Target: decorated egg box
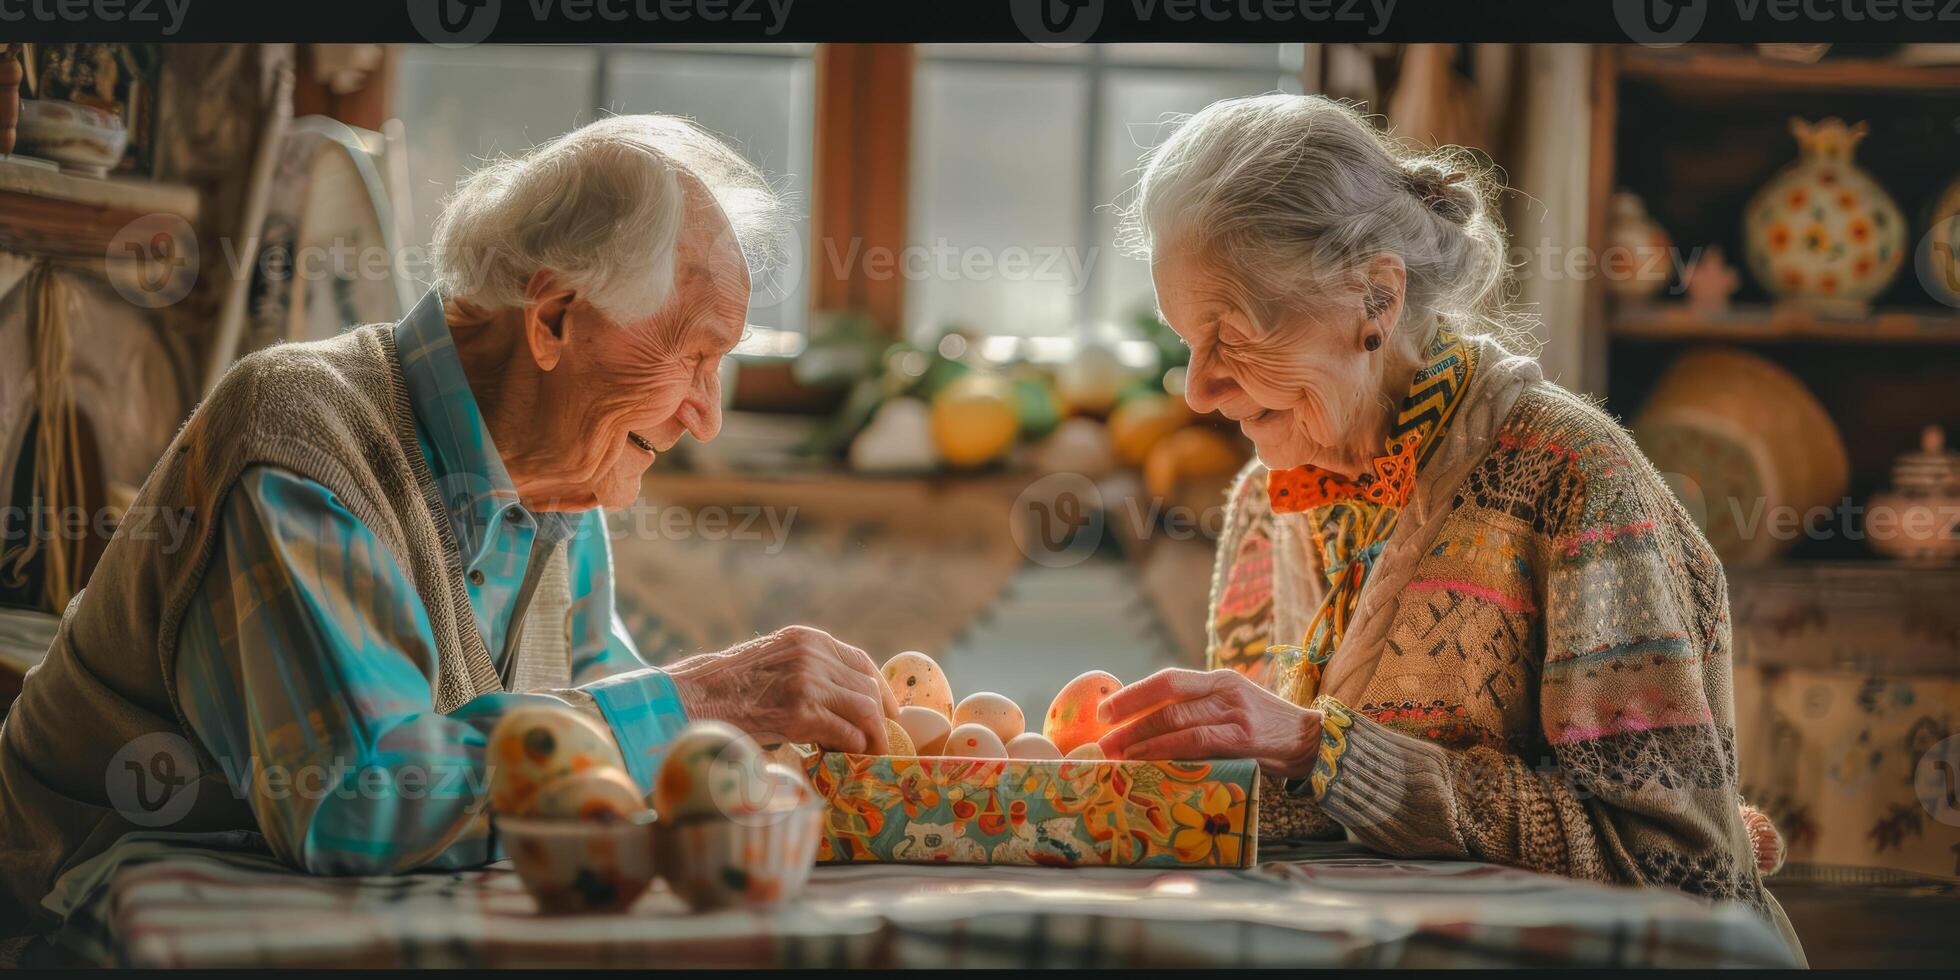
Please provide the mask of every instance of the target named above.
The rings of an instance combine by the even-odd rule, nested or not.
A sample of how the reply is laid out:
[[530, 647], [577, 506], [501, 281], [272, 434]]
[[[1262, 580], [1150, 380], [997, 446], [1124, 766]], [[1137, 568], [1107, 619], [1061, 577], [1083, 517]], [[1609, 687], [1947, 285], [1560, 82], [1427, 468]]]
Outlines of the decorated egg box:
[[884, 673], [902, 708], [891, 729], [892, 755], [803, 752], [802, 763], [825, 806], [819, 861], [1145, 867], [1250, 867], [1256, 860], [1258, 770], [1255, 760], [1171, 761], [1105, 760], [1095, 742], [1109, 729], [1096, 720], [1096, 707], [1122, 683], [1104, 671], [1087, 672], [1065, 686], [1039, 721], [1039, 731], [1023, 730], [1036, 720], [998, 693], [976, 692], [956, 701], [942, 671], [924, 654], [905, 653], [887, 663]]

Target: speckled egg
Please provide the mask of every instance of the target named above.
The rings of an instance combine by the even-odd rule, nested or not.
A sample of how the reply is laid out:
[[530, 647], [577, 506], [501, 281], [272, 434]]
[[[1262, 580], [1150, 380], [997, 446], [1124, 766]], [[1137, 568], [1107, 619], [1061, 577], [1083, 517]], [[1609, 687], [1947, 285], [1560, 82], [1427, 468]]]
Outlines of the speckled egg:
[[907, 730], [896, 720], [887, 718], [884, 722], [888, 741], [888, 754], [894, 756], [916, 756], [918, 753]]
[[973, 723], [981, 724], [991, 729], [1005, 743], [1025, 732], [1025, 720], [1022, 710], [1010, 699], [994, 692], [976, 692], [961, 700], [955, 708], [952, 720], [955, 726]]
[[917, 705], [900, 707], [897, 721], [906, 731], [918, 755], [931, 756], [940, 754], [952, 726], [947, 716], [931, 708]]
[[991, 759], [1007, 758], [1006, 748], [996, 733], [985, 725], [970, 723], [954, 727], [947, 737], [942, 751], [945, 756]]
[[951, 719], [954, 705], [951, 687], [939, 665], [924, 653], [908, 651], [894, 656], [883, 665], [882, 672], [899, 706], [917, 705], [931, 708]]
[[1027, 732], [1013, 738], [1005, 745], [1009, 758], [1026, 759], [1058, 760], [1062, 758], [1061, 752], [1049, 739], [1040, 733]]
[[622, 769], [602, 768], [559, 778], [541, 788], [533, 797], [526, 816], [543, 819], [564, 819], [603, 823], [628, 820], [648, 807], [636, 785]]
[[733, 726], [719, 721], [699, 721], [689, 724], [671, 744], [656, 777], [651, 801], [662, 820], [721, 814], [759, 798], [764, 793], [758, 781], [764, 764], [760, 746], [749, 736]]
[[1112, 674], [1097, 669], [1081, 674], [1064, 686], [1054, 699], [1043, 721], [1042, 732], [1065, 754], [1084, 743], [1097, 741], [1113, 727], [1100, 722], [1096, 716], [1097, 709], [1106, 698], [1122, 687], [1122, 682]]
[[1088, 741], [1075, 747], [1066, 754], [1065, 758], [1071, 760], [1101, 760], [1107, 758], [1097, 741]]
[[608, 730], [569, 706], [531, 705], [511, 710], [494, 726], [488, 740], [488, 761], [491, 768], [491, 802], [495, 811], [515, 815], [527, 812], [537, 791], [557, 779], [602, 768], [624, 769], [624, 763]]

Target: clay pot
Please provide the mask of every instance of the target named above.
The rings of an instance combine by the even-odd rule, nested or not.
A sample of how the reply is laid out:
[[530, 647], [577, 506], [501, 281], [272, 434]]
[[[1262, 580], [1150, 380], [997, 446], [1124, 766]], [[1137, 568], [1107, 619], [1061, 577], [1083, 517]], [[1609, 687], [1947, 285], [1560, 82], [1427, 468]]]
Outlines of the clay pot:
[[1649, 300], [1666, 287], [1672, 271], [1670, 262], [1671, 240], [1665, 230], [1650, 217], [1642, 200], [1630, 191], [1620, 190], [1613, 195], [1606, 253], [1602, 257], [1602, 273], [1611, 294], [1626, 300]]
[[1960, 252], [1955, 251], [1960, 248], [1960, 178], [1956, 178], [1942, 193], [1932, 208], [1927, 232], [1920, 244], [1917, 257], [1919, 274], [1923, 285], [1934, 298], [1951, 306], [1960, 307]]
[[1892, 488], [1873, 496], [1866, 511], [1866, 531], [1875, 551], [1914, 565], [1945, 565], [1960, 557], [1960, 452], [1946, 449], [1944, 429], [1930, 425], [1923, 430], [1920, 451], [1901, 455], [1894, 464]]
[[1815, 124], [1792, 118], [1791, 129], [1800, 146], [1800, 159], [1771, 178], [1746, 207], [1743, 233], [1749, 269], [1775, 298], [1828, 314], [1857, 315], [1867, 311], [1870, 301], [1890, 284], [1902, 264], [1905, 244], [1905, 224], [1895, 201], [1852, 158], [1857, 143], [1867, 134], [1866, 123], [1849, 126], [1833, 117]]

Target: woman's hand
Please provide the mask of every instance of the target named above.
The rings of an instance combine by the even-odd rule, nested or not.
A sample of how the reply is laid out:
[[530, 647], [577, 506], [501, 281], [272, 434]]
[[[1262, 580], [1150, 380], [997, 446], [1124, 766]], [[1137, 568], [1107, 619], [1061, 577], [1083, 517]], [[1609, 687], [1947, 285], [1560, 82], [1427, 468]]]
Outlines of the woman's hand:
[[1222, 758], [1249, 758], [1257, 760], [1262, 770], [1274, 778], [1297, 778], [1310, 773], [1318, 752], [1321, 712], [1295, 705], [1230, 669], [1199, 671], [1170, 668], [1112, 693], [1098, 709], [1102, 721], [1121, 725], [1098, 742], [1107, 757], [1114, 759], [1188, 760]]
[[812, 627], [791, 626], [722, 652], [691, 657], [668, 668], [690, 719], [722, 719], [761, 739], [811, 743], [844, 752], [882, 754], [889, 750], [884, 719], [897, 716], [897, 702], [868, 654]]

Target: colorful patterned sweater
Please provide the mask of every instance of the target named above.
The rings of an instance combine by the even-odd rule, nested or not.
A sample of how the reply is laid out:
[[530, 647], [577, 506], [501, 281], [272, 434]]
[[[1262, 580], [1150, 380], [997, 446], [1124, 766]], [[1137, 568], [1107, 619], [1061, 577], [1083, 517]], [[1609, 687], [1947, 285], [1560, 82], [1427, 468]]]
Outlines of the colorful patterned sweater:
[[[1437, 529], [1387, 601], [1378, 657], [1339, 699], [1323, 689], [1304, 692], [1324, 714], [1321, 753], [1313, 777], [1262, 791], [1262, 837], [1348, 837], [1393, 855], [1482, 860], [1604, 882], [1657, 885], [1748, 903], [1790, 930], [1763, 885], [1738, 797], [1725, 578], [1707, 542], [1623, 429], [1590, 403], [1538, 379], [1484, 424], [1489, 430], [1453, 487], [1428, 505]], [[1328, 589], [1322, 554], [1327, 509], [1274, 513], [1285, 479], [1253, 463], [1233, 489], [1213, 586], [1209, 659], [1284, 690], [1285, 653], [1322, 605]]]

